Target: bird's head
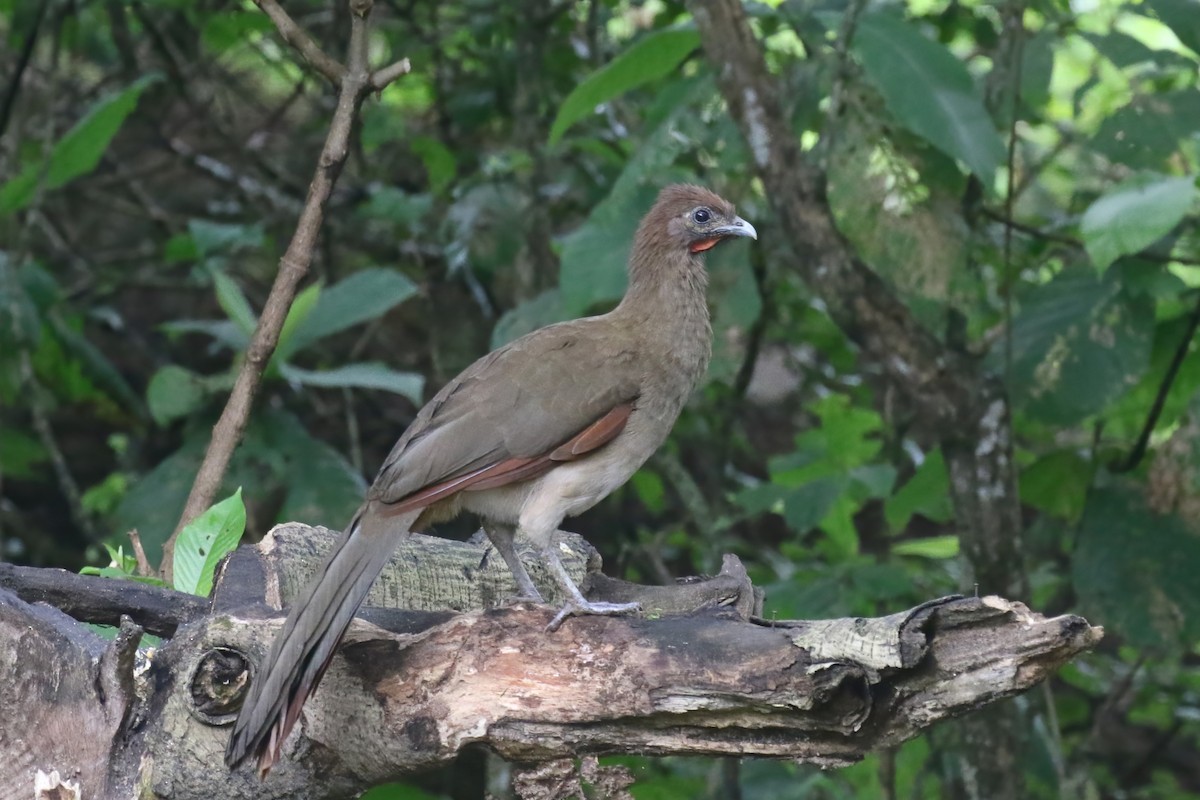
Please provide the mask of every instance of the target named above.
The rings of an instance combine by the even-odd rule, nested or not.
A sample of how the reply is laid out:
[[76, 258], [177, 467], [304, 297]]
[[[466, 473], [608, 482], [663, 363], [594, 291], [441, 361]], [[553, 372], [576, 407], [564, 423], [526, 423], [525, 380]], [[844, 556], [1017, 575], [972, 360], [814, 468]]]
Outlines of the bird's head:
[[652, 210], [647, 214], [641, 234], [653, 237], [662, 243], [667, 240], [672, 248], [677, 247], [693, 254], [709, 250], [723, 240], [734, 237], [757, 238], [755, 227], [737, 215], [732, 205], [711, 191], [695, 185], [677, 184], [663, 188]]

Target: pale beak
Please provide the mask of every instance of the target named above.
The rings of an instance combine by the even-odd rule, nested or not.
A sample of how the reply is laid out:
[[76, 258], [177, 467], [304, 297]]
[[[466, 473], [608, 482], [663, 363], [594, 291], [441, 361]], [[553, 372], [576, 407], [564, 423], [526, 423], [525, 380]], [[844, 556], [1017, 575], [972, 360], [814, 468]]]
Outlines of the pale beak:
[[736, 216], [730, 224], [722, 226], [712, 229], [711, 235], [718, 236], [735, 236], [748, 237], [757, 240], [757, 233], [754, 227], [748, 221]]

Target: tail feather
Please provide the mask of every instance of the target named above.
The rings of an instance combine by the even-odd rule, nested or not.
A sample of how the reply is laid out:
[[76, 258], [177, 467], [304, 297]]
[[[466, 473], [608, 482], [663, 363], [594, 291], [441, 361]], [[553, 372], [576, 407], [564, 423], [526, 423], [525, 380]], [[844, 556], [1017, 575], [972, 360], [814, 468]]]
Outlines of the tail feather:
[[264, 775], [278, 759], [283, 742], [298, 719], [306, 700], [315, 690], [337, 646], [374, 581], [383, 568], [400, 538], [406, 535], [419, 512], [364, 528], [365, 513], [361, 511], [343, 533], [333, 552], [293, 603], [282, 629], [256, 674], [235, 724], [224, 759], [231, 769], [253, 754], [258, 757], [259, 773]]

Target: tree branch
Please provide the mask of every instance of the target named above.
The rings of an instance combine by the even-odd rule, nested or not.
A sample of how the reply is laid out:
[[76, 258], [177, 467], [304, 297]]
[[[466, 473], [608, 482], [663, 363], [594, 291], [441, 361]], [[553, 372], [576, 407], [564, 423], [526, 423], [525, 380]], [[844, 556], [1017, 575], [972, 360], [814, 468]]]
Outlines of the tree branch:
[[792, 264], [811, 289], [822, 299], [831, 318], [858, 347], [868, 369], [879, 372], [913, 407], [918, 421], [936, 436], [944, 448], [957, 520], [963, 531], [963, 547], [973, 572], [965, 581], [981, 583], [985, 591], [1023, 598], [1027, 590], [1019, 555], [1020, 513], [1012, 453], [1009, 406], [1001, 384], [982, 375], [975, 361], [945, 346], [919, 323], [838, 232], [825, 193], [825, 175], [805, 158], [784, 109], [779, 83], [768, 72], [761, 47], [750, 28], [742, 4], [736, 0], [694, 0], [689, 3], [708, 59], [716, 66], [717, 82], [731, 115], [749, 146], [753, 165], [782, 223], [778, 228], [796, 255]]
[[319, 46], [287, 13], [275, 0], [255, 0], [256, 5], [269, 17], [285, 42], [291, 46], [311, 65], [329, 81], [336, 86], [341, 84], [347, 68], [323, 52]]
[[127, 616], [149, 633], [160, 636], [172, 636], [180, 625], [199, 619], [208, 613], [209, 601], [205, 598], [141, 582], [78, 574], [59, 569], [24, 567], [0, 562], [0, 589], [8, 590], [26, 603], [46, 603], [79, 621], [118, 627], [123, 616]]
[[[367, 64], [370, 0], [350, 0], [351, 30], [346, 68], [337, 65], [336, 78], [340, 85], [338, 101], [295, 233], [280, 262], [279, 268], [226, 405], [215, 427], [176, 530], [164, 545], [161, 574], [170, 583], [174, 542], [185, 525], [213, 504], [236, 446], [242, 439], [265, 368], [269, 363], [299, 284], [309, 270], [327, 203], [347, 158], [352, 127], [364, 97], [374, 88]], [[333, 69], [324, 55], [273, 0], [256, 0], [279, 28], [282, 35], [323, 71]], [[387, 68], [391, 79], [400, 75], [394, 65]]]
[[[46, 752], [42, 735], [0, 739], [0, 784], [24, 798], [26, 773], [5, 775], [6, 765], [62, 771], [79, 739], [90, 736], [93, 767], [79, 773], [85, 796], [126, 796], [137, 786], [159, 800], [342, 797], [452, 760], [464, 748], [483, 744], [516, 764], [523, 798], [567, 798], [582, 778], [620, 798], [628, 779], [584, 759], [582, 777], [573, 762], [580, 755], [607, 753], [758, 755], [839, 767], [912, 737], [927, 726], [1032, 687], [1103, 635], [1077, 616], [1046, 618], [1002, 598], [944, 598], [889, 617], [774, 623], [745, 616], [753, 592], [734, 558], [720, 576], [667, 588], [621, 584], [620, 590], [652, 607], [691, 609], [685, 616], [661, 611], [639, 618], [575, 618], [553, 634], [543, 632], [555, 609], [529, 605], [457, 614], [424, 606], [432, 597], [416, 591], [398, 599], [387, 583], [374, 594], [409, 611], [368, 610], [373, 623], [356, 621], [284, 750], [285, 758], [262, 783], [249, 768], [232, 773], [217, 768], [248, 676], [270, 645], [283, 619], [252, 603], [184, 625], [158, 652], [137, 691], [107, 697], [92, 676], [102, 644], [50, 609], [29, 606], [0, 592], [0, 658], [22, 667], [11, 692], [0, 692], [1, 718], [46, 720], [49, 684], [56, 681], [55, 706], [70, 706], [73, 723]], [[243, 564], [230, 562], [219, 581], [218, 598], [231, 603], [249, 585], [285, 596], [335, 540], [331, 531], [293, 526], [278, 529], [258, 550], [242, 549]], [[479, 564], [486, 546], [417, 536], [393, 562], [393, 575], [433, 587], [424, 565], [437, 561], [433, 575], [458, 575], [478, 602], [504, 566]], [[58, 667], [48, 672], [9, 655], [34, 644]], [[599, 568], [594, 558], [577, 552], [572, 569]], [[112, 668], [104, 686], [136, 685]], [[246, 563], [263, 570], [257, 581], [247, 580]], [[311, 550], [307, 559], [291, 558], [296, 548]], [[481, 570], [465, 576], [465, 564]], [[138, 720], [116, 727], [111, 720]]]

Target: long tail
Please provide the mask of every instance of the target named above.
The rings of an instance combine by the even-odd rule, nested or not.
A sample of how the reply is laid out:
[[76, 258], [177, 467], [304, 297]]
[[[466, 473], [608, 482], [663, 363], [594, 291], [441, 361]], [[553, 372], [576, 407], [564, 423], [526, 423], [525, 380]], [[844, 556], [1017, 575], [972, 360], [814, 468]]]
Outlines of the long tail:
[[308, 696], [314, 692], [342, 636], [400, 539], [406, 536], [420, 511], [414, 511], [384, 521], [365, 508], [358, 512], [327, 559], [300, 596], [295, 599], [283, 627], [258, 671], [234, 726], [224, 760], [231, 769], [253, 754], [257, 756], [260, 775], [264, 775], [278, 760], [282, 743], [296, 722]]

